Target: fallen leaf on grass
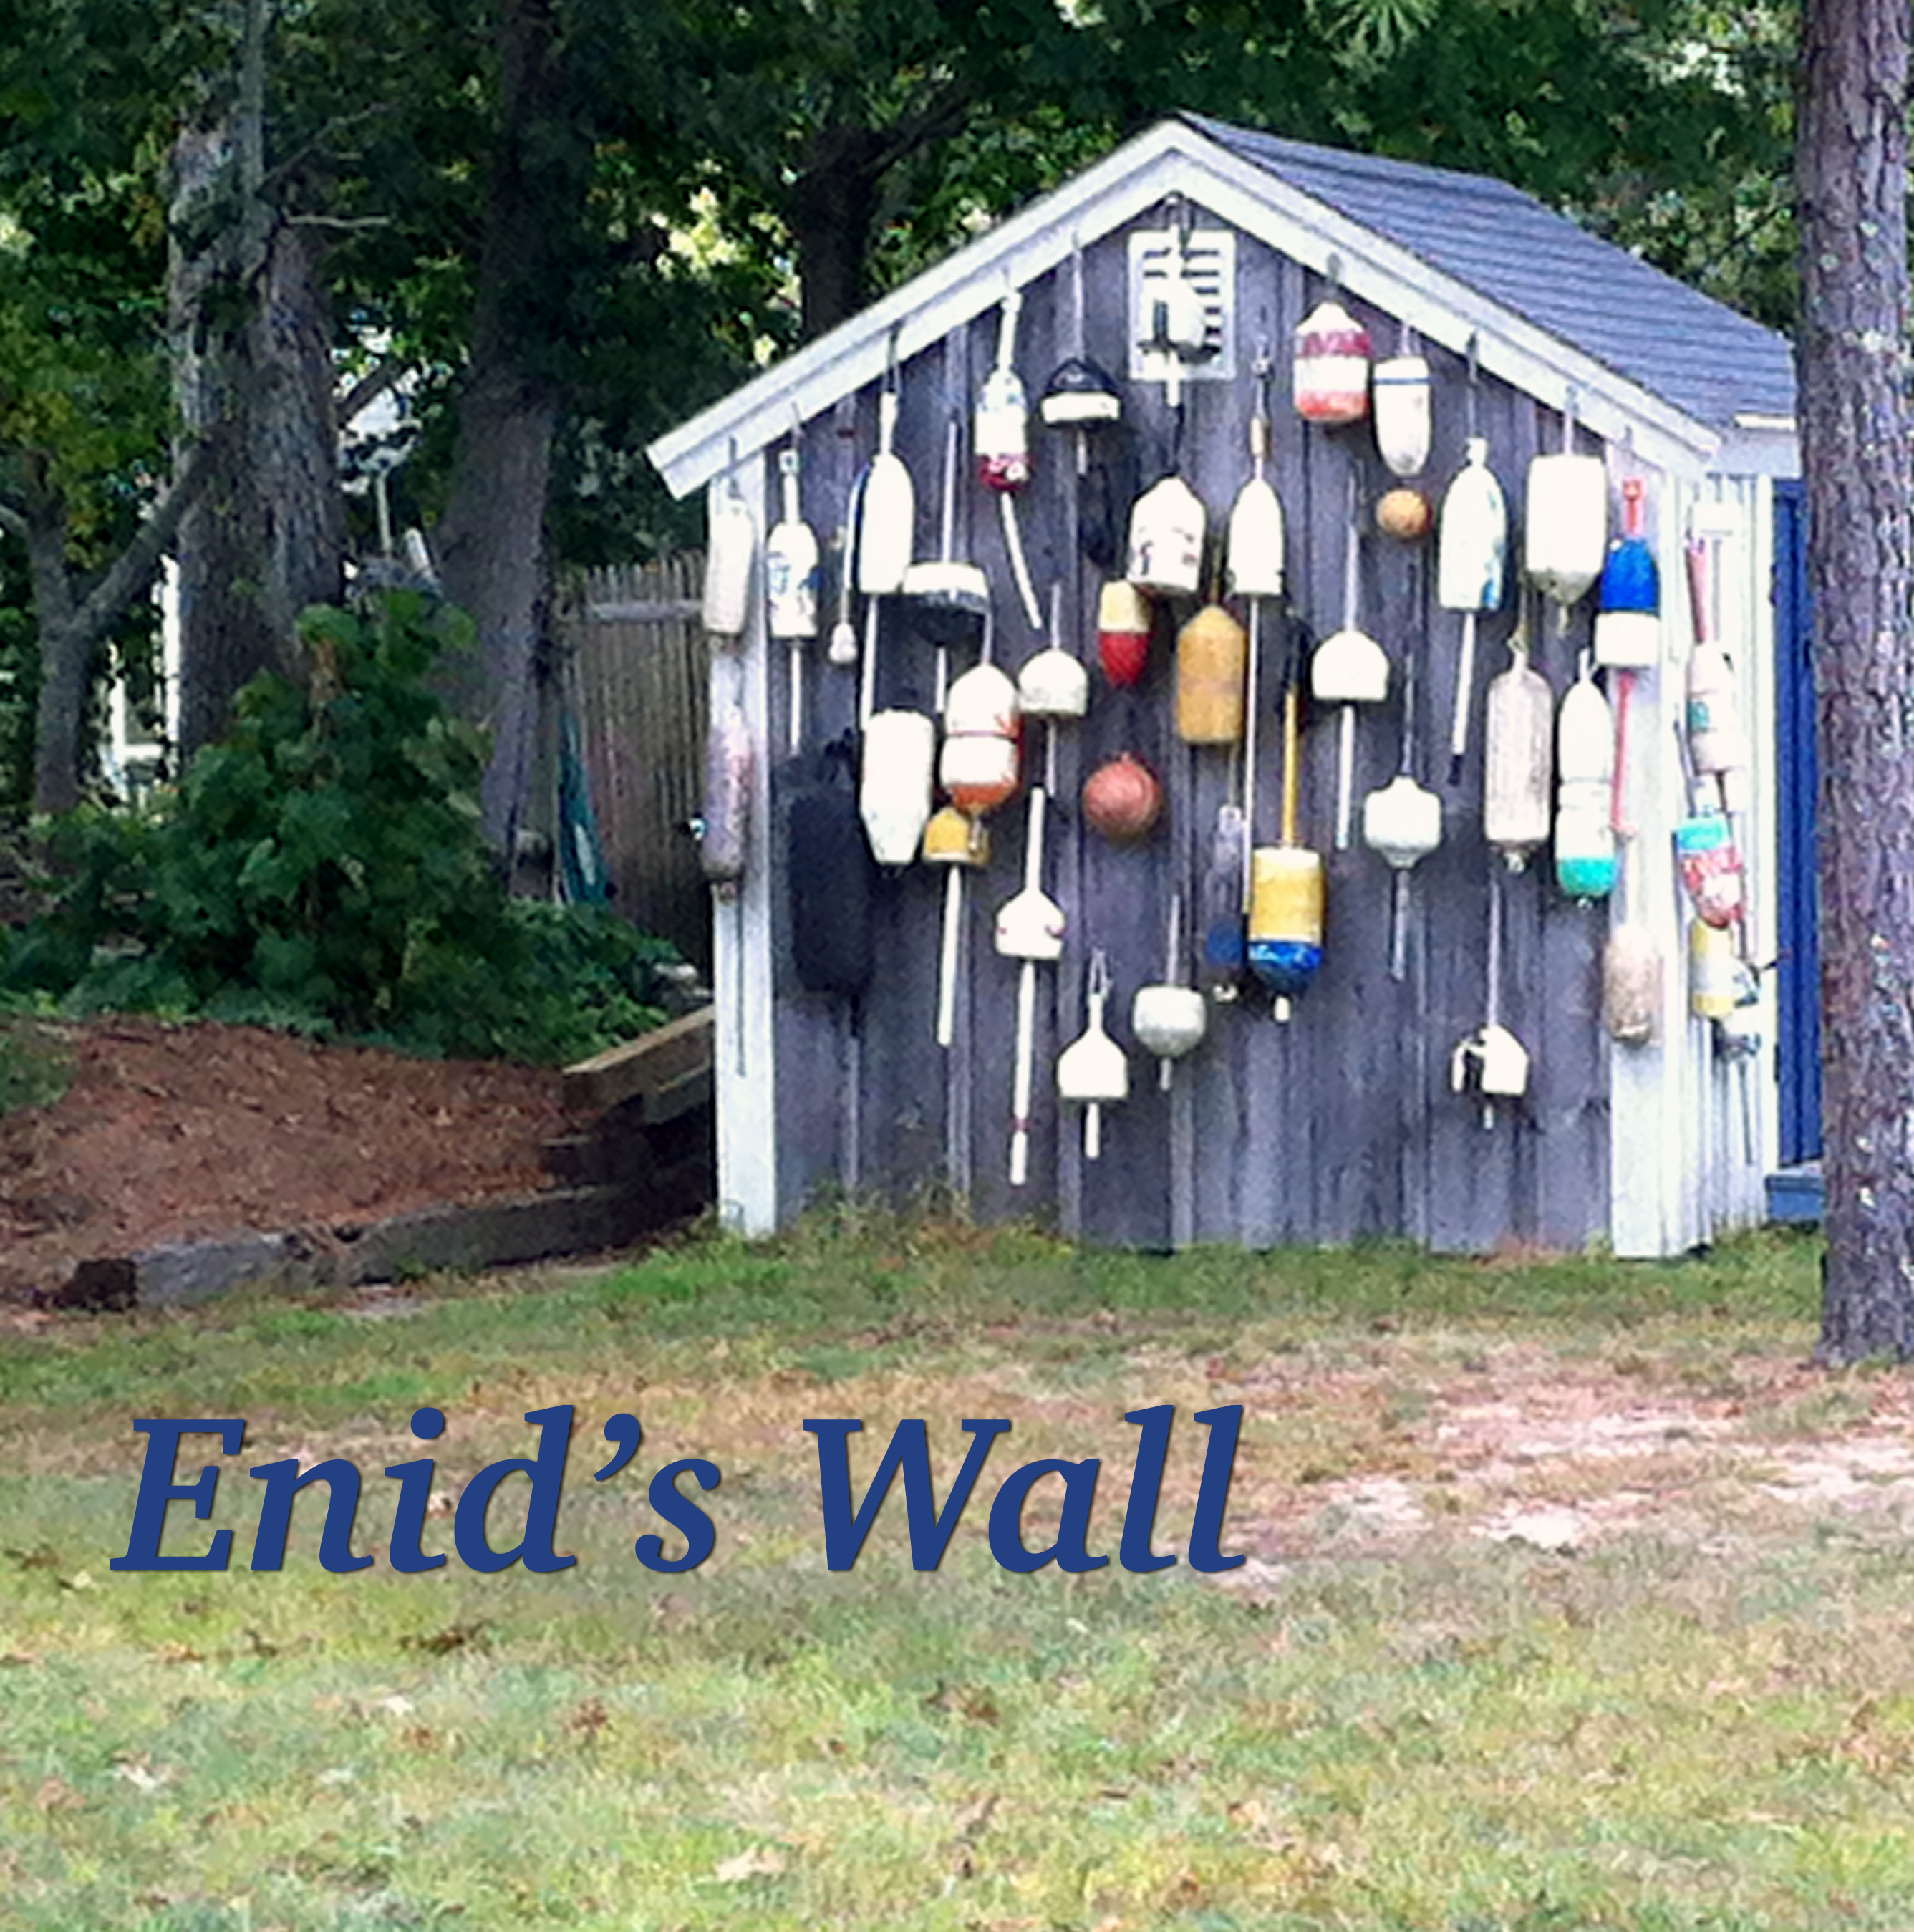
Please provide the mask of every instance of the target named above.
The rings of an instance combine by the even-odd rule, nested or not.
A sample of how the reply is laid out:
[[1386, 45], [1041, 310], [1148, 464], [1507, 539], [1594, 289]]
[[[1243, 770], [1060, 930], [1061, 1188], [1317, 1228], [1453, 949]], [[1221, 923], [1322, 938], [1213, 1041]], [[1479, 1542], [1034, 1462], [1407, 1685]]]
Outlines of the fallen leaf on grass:
[[82, 1795], [57, 1777], [45, 1780], [37, 1790], [34, 1800], [37, 1809], [44, 1814], [83, 1808], [86, 1801]]
[[203, 1661], [203, 1654], [188, 1644], [178, 1642], [169, 1642], [160, 1646], [154, 1654], [155, 1661], [163, 1664], [179, 1664]]
[[566, 1730], [591, 1740], [609, 1724], [609, 1714], [602, 1700], [596, 1697], [584, 1700], [564, 1720]]
[[958, 1842], [975, 1843], [986, 1830], [999, 1804], [999, 1795], [992, 1792], [964, 1808], [958, 1815], [953, 1834]]
[[16, 1650], [0, 1654], [0, 1668], [20, 1668], [31, 1667], [39, 1664], [42, 1659], [36, 1654]]
[[923, 1700], [926, 1708], [961, 1714], [974, 1722], [992, 1724], [1000, 1722], [1000, 1713], [987, 1692], [960, 1686], [948, 1686], [940, 1683], [937, 1690]]
[[484, 1626], [475, 1623], [453, 1624], [439, 1631], [425, 1635], [409, 1636], [401, 1640], [400, 1648], [424, 1652], [436, 1655], [448, 1654], [469, 1647], [482, 1648], [486, 1647], [487, 1638]]
[[15, 1567], [23, 1570], [55, 1570], [59, 1567], [62, 1560], [58, 1552], [50, 1546], [41, 1544], [29, 1551], [8, 1547], [4, 1553]]
[[715, 1877], [722, 1883], [740, 1883], [758, 1876], [781, 1876], [786, 1870], [785, 1861], [776, 1846], [760, 1846], [719, 1862], [715, 1868]]

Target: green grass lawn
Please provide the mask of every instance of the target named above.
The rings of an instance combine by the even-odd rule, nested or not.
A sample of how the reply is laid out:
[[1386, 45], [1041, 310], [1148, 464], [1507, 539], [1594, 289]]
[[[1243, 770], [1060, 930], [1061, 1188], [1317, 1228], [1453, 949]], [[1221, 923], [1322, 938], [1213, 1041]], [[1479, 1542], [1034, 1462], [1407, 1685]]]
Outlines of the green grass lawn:
[[[626, 1268], [416, 1286], [366, 1302], [235, 1301], [175, 1316], [60, 1318], [0, 1339], [0, 1924], [41, 1932], [233, 1932], [359, 1926], [980, 1928], [1329, 1928], [1437, 1932], [1728, 1931], [1914, 1926], [1914, 1606], [1906, 1528], [1914, 1491], [1908, 1391], [1899, 1375], [1810, 1372], [1816, 1246], [1777, 1235], [1665, 1267], [1580, 1260], [1436, 1263], [1407, 1252], [1086, 1258], [1040, 1238], [868, 1222], [817, 1226], [769, 1247], [710, 1239]], [[483, 1462], [534, 1450], [525, 1411], [568, 1402], [577, 1414], [556, 1545], [579, 1560], [555, 1574], [392, 1571], [390, 1462], [437, 1456], [427, 1549], [452, 1551], [451, 1501]], [[925, 1419], [940, 1495], [963, 1456], [962, 1418], [1010, 1419], [939, 1570], [914, 1572], [896, 1491], [852, 1570], [826, 1568], [812, 1417], [860, 1417], [852, 1471], [860, 1492], [897, 1421]], [[1156, 1526], [1160, 1550], [1184, 1546], [1204, 1455], [1196, 1410], [1244, 1406], [1223, 1549], [1250, 1558], [1235, 1571], [1125, 1573], [1114, 1560], [1137, 1435], [1124, 1412], [1167, 1402], [1178, 1408]], [[226, 1572], [121, 1574], [141, 1448], [136, 1417], [245, 1417], [208, 1522], [172, 1508], [168, 1552], [236, 1532]], [[1089, 1546], [1113, 1562], [1087, 1574], [1000, 1570], [986, 1542], [990, 1495], [1015, 1465], [1040, 1456], [1104, 1460]], [[260, 1462], [345, 1456], [367, 1476], [355, 1543], [374, 1566], [335, 1576], [319, 1565], [322, 1493], [301, 1498], [283, 1571], [249, 1570]], [[645, 1504], [651, 1472], [686, 1456], [717, 1462], [715, 1552], [694, 1571], [656, 1574], [633, 1558], [634, 1537], [665, 1530]], [[629, 1470], [600, 1486], [604, 1419], [638, 1414], [646, 1438]], [[1032, 1549], [1054, 1534], [1061, 1486], [1035, 1490], [1023, 1526]], [[448, 1418], [436, 1444], [415, 1442], [407, 1419], [429, 1402]], [[512, 1480], [494, 1510], [501, 1543], [526, 1489]], [[218, 1455], [194, 1438], [182, 1475]]]

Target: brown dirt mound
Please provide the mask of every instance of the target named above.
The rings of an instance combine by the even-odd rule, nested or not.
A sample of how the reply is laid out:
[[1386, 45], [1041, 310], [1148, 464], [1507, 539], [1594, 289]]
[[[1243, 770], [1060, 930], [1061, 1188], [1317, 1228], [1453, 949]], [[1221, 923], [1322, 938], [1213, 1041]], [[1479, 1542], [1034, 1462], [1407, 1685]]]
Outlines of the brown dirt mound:
[[424, 1060], [369, 1048], [323, 1046], [257, 1028], [117, 1019], [44, 1029], [52, 1050], [73, 1056], [72, 1084], [57, 1102], [0, 1114], [0, 1298], [16, 1299], [61, 1286], [82, 1259], [134, 1253], [164, 1242], [254, 1229], [352, 1227], [418, 1208], [530, 1191], [550, 1184], [540, 1150], [566, 1124], [557, 1072], [490, 1063]]

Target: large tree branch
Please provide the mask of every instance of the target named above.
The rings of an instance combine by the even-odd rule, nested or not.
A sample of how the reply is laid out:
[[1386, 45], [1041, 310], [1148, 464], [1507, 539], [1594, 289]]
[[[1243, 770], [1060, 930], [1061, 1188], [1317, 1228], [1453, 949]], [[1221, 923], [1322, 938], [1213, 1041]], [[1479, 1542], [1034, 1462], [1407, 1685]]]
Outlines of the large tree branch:
[[334, 403], [334, 419], [341, 430], [409, 374], [413, 364], [404, 358], [387, 358], [354, 382]]
[[178, 531], [181, 522], [206, 484], [212, 471], [213, 446], [210, 440], [195, 443], [171, 484], [106, 574], [74, 612], [71, 622], [74, 634], [90, 648], [147, 586]]

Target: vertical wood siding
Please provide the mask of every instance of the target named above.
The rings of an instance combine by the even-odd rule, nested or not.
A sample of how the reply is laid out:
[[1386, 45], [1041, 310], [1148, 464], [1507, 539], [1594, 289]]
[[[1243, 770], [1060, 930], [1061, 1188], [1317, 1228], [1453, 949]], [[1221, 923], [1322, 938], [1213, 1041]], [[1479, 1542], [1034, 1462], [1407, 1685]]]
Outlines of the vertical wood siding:
[[668, 938], [703, 969], [711, 964], [711, 909], [694, 841], [684, 828], [701, 810], [710, 652], [698, 620], [703, 555], [686, 552], [653, 565], [584, 572], [566, 585], [554, 624], [568, 702], [578, 724], [616, 909], [644, 929]]
[[[1333, 1244], [1402, 1235], [1444, 1251], [1482, 1252], [1514, 1243], [1571, 1247], [1612, 1234], [1612, 1186], [1638, 1184], [1636, 1163], [1611, 1150], [1611, 1107], [1641, 1108], [1657, 1172], [1636, 1252], [1661, 1252], [1702, 1236], [1708, 1214], [1738, 1215], [1748, 1189], [1723, 1090], [1688, 1024], [1682, 952], [1670, 952], [1670, 1029], [1661, 1048], [1624, 1058], [1600, 1030], [1600, 952], [1612, 910], [1563, 898], [1546, 848], [1522, 872], [1508, 872], [1481, 838], [1483, 698], [1516, 622], [1522, 489], [1530, 456], [1562, 447], [1562, 406], [1482, 378], [1473, 407], [1512, 512], [1510, 599], [1479, 626], [1468, 761], [1460, 785], [1446, 783], [1461, 618], [1436, 605], [1432, 541], [1409, 550], [1369, 528], [1362, 540], [1359, 619], [1391, 658], [1390, 698], [1358, 718], [1354, 842], [1334, 852], [1334, 718], [1306, 712], [1301, 836], [1328, 859], [1328, 925], [1322, 974], [1283, 1027], [1259, 996], [1210, 1010], [1210, 1032], [1165, 1094], [1127, 1028], [1131, 995], [1161, 974], [1168, 894], [1193, 910], [1213, 821], [1230, 781], [1228, 752], [1181, 745], [1174, 733], [1174, 614], [1161, 611], [1145, 682], [1117, 692], [1094, 669], [1097, 571], [1082, 557], [1071, 445], [1034, 419], [1046, 374], [1073, 349], [1068, 266], [1026, 286], [1016, 362], [1031, 396], [1036, 476], [1017, 504], [1040, 598], [1061, 585], [1064, 642], [1092, 667], [1090, 716], [1058, 728], [1058, 787], [1046, 843], [1044, 882], [1071, 922], [1064, 959], [1039, 969], [1037, 1106], [1028, 1186], [1008, 1186], [1007, 1156], [1018, 964], [992, 950], [994, 913], [1022, 883], [1026, 795], [994, 816], [989, 870], [969, 876], [957, 1045], [946, 1055], [932, 1036], [944, 877], [920, 866], [883, 882], [877, 976], [855, 1003], [796, 989], [776, 878], [766, 934], [773, 971], [775, 1068], [750, 1130], [775, 1141], [778, 1218], [834, 1186], [901, 1195], [952, 1184], [984, 1220], [1030, 1214], [1094, 1242], [1151, 1249], [1194, 1242]], [[1181, 470], [1205, 503], [1216, 544], [1249, 466], [1250, 361], [1261, 338], [1275, 353], [1274, 478], [1287, 515], [1290, 598], [1312, 641], [1340, 626], [1347, 494], [1353, 469], [1366, 509], [1390, 483], [1366, 424], [1329, 431], [1304, 424], [1288, 405], [1292, 332], [1326, 287], [1294, 263], [1238, 235], [1238, 379], [1190, 382]], [[974, 479], [968, 430], [974, 394], [995, 352], [994, 310], [904, 366], [898, 445], [916, 485], [916, 554], [936, 554], [945, 425], [953, 408], [965, 421], [956, 550], [988, 574], [996, 660], [1012, 670], [1038, 646], [1014, 589], [994, 499]], [[1414, 771], [1443, 798], [1444, 842], [1412, 874], [1407, 979], [1388, 974], [1391, 872], [1360, 843], [1360, 799], [1398, 769], [1405, 661], [1416, 659]], [[1056, 1101], [1052, 1064], [1084, 1024], [1084, 975], [1093, 946], [1110, 956], [1110, 1028], [1131, 1054], [1131, 1099], [1105, 1112], [1102, 1159], [1083, 1159], [1077, 1114]], [[802, 428], [805, 514], [826, 544], [825, 628], [834, 616], [848, 494], [876, 437], [876, 392], [871, 388]], [[1503, 896], [1502, 1018], [1532, 1054], [1532, 1091], [1485, 1129], [1480, 1107], [1449, 1090], [1451, 1052], [1486, 1019], [1486, 941], [1491, 878]], [[1116, 849], [1084, 826], [1076, 803], [1082, 778], [1124, 750], [1150, 764], [1168, 794], [1163, 821], [1142, 846]], [[1671, 802], [1680, 670], [1672, 662], [1640, 680], [1630, 728], [1642, 800]], [[1280, 781], [1280, 610], [1265, 606], [1252, 820], [1257, 843], [1276, 842]], [[1114, 371], [1126, 363], [1125, 232], [1087, 250], [1087, 352]], [[1420, 484], [1436, 501], [1462, 461], [1470, 382], [1462, 358], [1424, 344], [1436, 377], [1436, 445]], [[880, 608], [877, 703], [930, 708], [933, 655], [891, 602]], [[1568, 620], [1530, 602], [1534, 663], [1559, 700], [1592, 638], [1592, 596]], [[820, 649], [807, 665], [803, 742], [814, 748], [855, 724], [858, 674], [826, 667]], [[1124, 384], [1125, 412], [1142, 487], [1166, 464], [1171, 422], [1161, 387]], [[1665, 837], [1642, 838], [1643, 892], [1672, 930], [1677, 915]], [[1659, 510], [1665, 599], [1686, 629], [1672, 501]], [[782, 646], [764, 683], [771, 762], [788, 742]], [[1397, 350], [1395, 322], [1364, 312], [1378, 357]], [[1043, 725], [1026, 732], [1026, 776], [1042, 773]], [[1202, 926], [1192, 915], [1186, 972], [1196, 965]], [[768, 490], [773, 452], [753, 472]]]

